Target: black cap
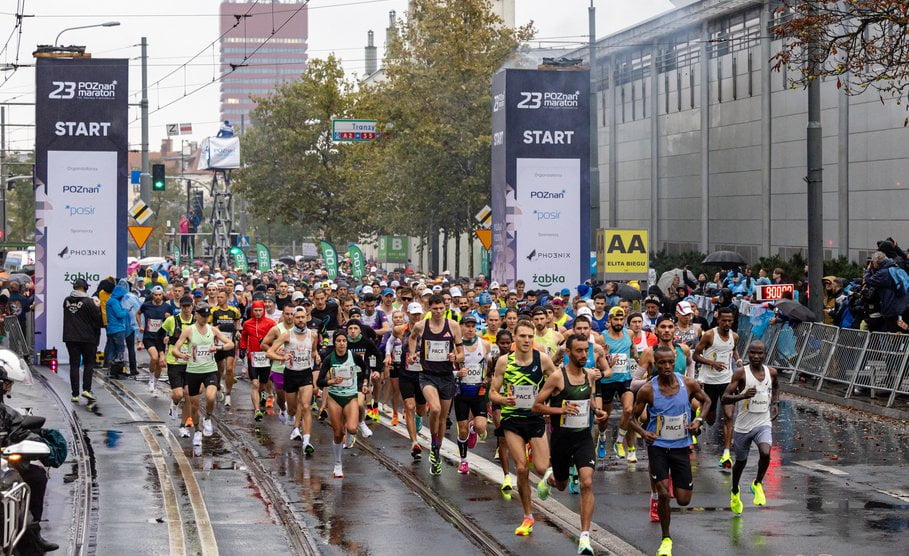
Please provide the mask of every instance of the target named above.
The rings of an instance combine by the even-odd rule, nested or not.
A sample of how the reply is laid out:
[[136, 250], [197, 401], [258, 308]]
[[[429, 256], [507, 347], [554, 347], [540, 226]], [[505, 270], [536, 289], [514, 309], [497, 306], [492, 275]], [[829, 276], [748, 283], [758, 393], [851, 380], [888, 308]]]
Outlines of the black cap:
[[89, 286], [86, 280], [82, 278], [78, 278], [73, 282], [72, 287], [75, 289], [87, 290]]
[[356, 307], [354, 307], [350, 309], [349, 314], [350, 315], [362, 315], [362, 310]]
[[546, 310], [545, 308], [540, 306], [537, 306], [532, 309], [531, 314], [533, 316], [538, 315], [536, 314], [541, 314], [545, 315], [546, 314]]
[[470, 323], [477, 324], [478, 320], [475, 315], [471, 314], [468, 313], [463, 316], [462, 315], [461, 324], [466, 324]]
[[203, 301], [198, 303], [195, 307], [195, 312], [200, 314], [206, 316], [210, 313], [211, 307], [207, 302]]
[[183, 296], [180, 300], [180, 306], [190, 306], [194, 304], [192, 297], [188, 296]]

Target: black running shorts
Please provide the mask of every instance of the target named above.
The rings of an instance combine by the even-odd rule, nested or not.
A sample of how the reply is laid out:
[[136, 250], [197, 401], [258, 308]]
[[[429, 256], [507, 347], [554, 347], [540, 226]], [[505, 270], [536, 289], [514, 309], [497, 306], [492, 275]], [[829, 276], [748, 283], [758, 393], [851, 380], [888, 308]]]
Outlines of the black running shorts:
[[419, 377], [413, 376], [409, 373], [402, 373], [399, 379], [399, 387], [402, 399], [414, 399], [417, 405], [424, 405], [426, 402], [425, 398], [420, 387]]
[[649, 467], [652, 480], [663, 481], [671, 476], [674, 488], [692, 490], [693, 482], [689, 451], [688, 447], [678, 448], [667, 448], [650, 445], [648, 449]]
[[312, 369], [302, 370], [291, 370], [285, 368], [284, 375], [284, 386], [283, 391], [286, 393], [294, 393], [298, 392], [300, 388], [313, 385], [313, 373]]
[[203, 390], [209, 386], [218, 386], [218, 378], [216, 372], [210, 372], [208, 373], [185, 373], [187, 394], [190, 396], [195, 396], [200, 394]]
[[187, 364], [168, 364], [167, 367], [168, 383], [171, 389], [183, 388], [186, 383], [186, 372]]
[[550, 437], [550, 450], [551, 464], [554, 478], [558, 481], [566, 481], [569, 477], [569, 469], [573, 464], [579, 469], [583, 467], [595, 468], [596, 459], [593, 440], [589, 429], [577, 430], [554, 428]]
[[487, 417], [487, 401], [485, 396], [465, 396], [459, 395], [454, 398], [454, 408], [456, 419], [458, 422], [468, 420], [470, 413], [475, 417]]
[[544, 436], [545, 430], [545, 422], [542, 416], [533, 416], [531, 417], [514, 417], [501, 420], [501, 427], [503, 431], [515, 433], [520, 436], [525, 442], [529, 442], [533, 438], [540, 438]]

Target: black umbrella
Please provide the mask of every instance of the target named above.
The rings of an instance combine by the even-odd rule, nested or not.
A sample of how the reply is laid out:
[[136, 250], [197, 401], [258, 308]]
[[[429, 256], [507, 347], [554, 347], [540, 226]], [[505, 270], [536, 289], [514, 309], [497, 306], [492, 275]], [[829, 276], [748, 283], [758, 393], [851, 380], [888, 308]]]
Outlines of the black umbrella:
[[627, 299], [633, 301], [642, 299], [642, 293], [637, 289], [627, 284], [618, 284], [617, 293], [618, 296], [623, 299]]
[[807, 307], [796, 301], [783, 299], [775, 303], [775, 310], [781, 315], [791, 320], [801, 322], [815, 322], [818, 320], [815, 314]]
[[724, 251], [718, 251], [708, 254], [702, 262], [702, 264], [717, 264], [724, 265], [722, 264], [735, 265], [745, 265], [747, 262], [742, 255], [736, 252], [722, 250]]
[[284, 256], [277, 259], [280, 261], [285, 264], [289, 266], [292, 266], [296, 264], [296, 262], [294, 258], [289, 256]]

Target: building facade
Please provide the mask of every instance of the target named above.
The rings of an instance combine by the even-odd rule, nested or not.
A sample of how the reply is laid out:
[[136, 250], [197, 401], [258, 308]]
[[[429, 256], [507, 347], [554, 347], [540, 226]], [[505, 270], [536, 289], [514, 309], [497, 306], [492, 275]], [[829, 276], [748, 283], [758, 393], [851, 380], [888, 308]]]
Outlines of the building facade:
[[249, 113], [256, 105], [254, 98], [270, 95], [280, 83], [298, 78], [306, 70], [308, 39], [308, 9], [304, 0], [273, 0], [265, 3], [223, 1], [220, 7], [220, 70], [223, 77], [220, 82], [221, 120], [231, 120], [237, 128], [242, 122], [249, 124]]
[[[736, 250], [753, 262], [765, 255], [789, 256], [807, 245], [806, 155], [807, 91], [789, 86], [790, 70], [773, 71], [771, 59], [781, 48], [780, 40], [771, 40], [777, 3], [773, 0], [701, 0], [676, 3], [681, 7], [597, 41], [597, 63], [592, 73], [597, 96], [601, 227], [649, 228], [653, 251]], [[890, 236], [909, 244], [909, 217], [901, 208], [909, 202], [909, 130], [903, 126], [907, 108], [872, 92], [851, 97], [838, 90], [834, 79], [822, 82], [824, 256], [846, 255], [861, 260], [878, 240]], [[589, 60], [587, 48], [575, 51], [574, 55]]]

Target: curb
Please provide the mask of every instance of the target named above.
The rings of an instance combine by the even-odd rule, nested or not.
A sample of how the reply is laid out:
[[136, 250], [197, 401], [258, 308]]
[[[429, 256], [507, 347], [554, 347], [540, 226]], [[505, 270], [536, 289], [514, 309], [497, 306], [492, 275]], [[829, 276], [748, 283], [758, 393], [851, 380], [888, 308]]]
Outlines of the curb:
[[868, 402], [854, 399], [846, 399], [839, 395], [816, 390], [811, 388], [805, 388], [785, 383], [780, 383], [780, 391], [801, 397], [823, 402], [833, 405], [858, 410], [878, 416], [902, 420], [909, 420], [909, 411], [885, 407]]

